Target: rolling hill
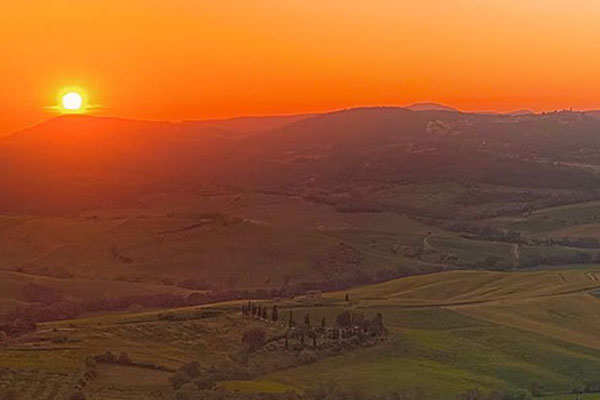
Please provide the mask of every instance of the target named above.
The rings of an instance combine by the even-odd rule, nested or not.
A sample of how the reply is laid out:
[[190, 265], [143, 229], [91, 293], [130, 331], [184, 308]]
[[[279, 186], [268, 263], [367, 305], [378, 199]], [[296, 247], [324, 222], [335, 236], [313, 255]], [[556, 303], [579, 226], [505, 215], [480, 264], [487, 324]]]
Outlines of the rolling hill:
[[562, 197], [583, 196], [582, 191], [593, 192], [598, 185], [598, 177], [580, 164], [592, 165], [597, 161], [599, 121], [583, 113], [561, 113], [541, 115], [510, 116], [506, 115], [491, 116], [434, 110], [416, 112], [400, 108], [362, 108], [319, 115], [222, 121], [167, 123], [70, 116], [51, 120], [0, 140], [1, 185], [8, 196], [3, 196], [1, 208], [5, 212], [68, 212], [92, 207], [131, 204], [145, 194], [210, 184], [246, 189], [275, 191], [325, 197], [346, 195], [368, 207], [390, 208], [377, 198], [367, 198], [361, 191], [372, 192], [378, 188], [394, 189], [411, 184], [457, 184], [464, 193], [471, 186], [491, 185], [513, 193], [524, 187], [541, 197], [549, 190]]
[[[364, 397], [402, 392], [408, 398], [427, 398], [452, 399], [476, 390], [485, 395], [495, 392], [513, 396], [563, 396], [576, 391], [594, 391], [599, 379], [598, 316], [594, 311], [600, 301], [588, 291], [600, 285], [589, 278], [588, 272], [598, 273], [597, 269], [587, 271], [563, 270], [520, 273], [455, 272], [405, 278], [348, 291], [349, 301], [345, 300], [344, 292], [263, 302], [269, 309], [275, 303], [284, 317], [291, 313], [299, 318], [307, 314], [316, 325], [323, 317], [327, 328], [335, 325], [336, 317], [346, 310], [370, 316], [381, 313], [388, 331], [385, 340], [330, 352], [331, 342], [324, 338], [316, 347], [308, 342], [299, 348], [283, 348], [281, 333], [287, 330], [287, 319], [276, 323], [242, 315], [238, 309], [245, 301], [149, 312], [99, 316], [41, 324], [38, 331], [0, 346], [0, 369], [9, 368], [0, 377], [0, 391], [16, 381], [30, 383], [23, 390], [25, 398], [35, 398], [36, 392], [49, 393], [54, 385], [57, 392], [68, 393], [86, 367], [96, 371], [81, 391], [89, 398], [133, 399], [146, 397], [171, 398], [177, 392], [191, 396], [209, 395], [190, 384], [174, 388], [171, 377], [181, 365], [194, 361], [203, 374], [216, 376], [215, 388], [222, 396], [296, 393], [302, 394], [309, 399], [318, 399], [319, 393], [358, 393]], [[271, 340], [255, 351], [244, 349], [241, 338], [249, 329], [263, 329]], [[101, 355], [108, 351], [116, 354], [127, 353], [127, 363], [100, 363], [85, 367], [83, 361], [87, 357]]]
[[[332, 289], [382, 281], [408, 275], [464, 268], [509, 270], [547, 265], [593, 262], [600, 259], [599, 248], [580, 248], [576, 242], [563, 242], [550, 248], [542, 237], [530, 234], [548, 207], [596, 200], [600, 179], [593, 167], [600, 147], [600, 122], [585, 113], [557, 113], [534, 115], [481, 115], [434, 109], [420, 111], [391, 107], [350, 109], [326, 114], [170, 123], [72, 116], [51, 120], [0, 140], [0, 213], [0, 268], [7, 272], [43, 278], [78, 279], [125, 282], [149, 293], [177, 293], [185, 287], [216, 290], [259, 289], [293, 290]], [[67, 299], [82, 300], [65, 285], [59, 290]], [[24, 301], [18, 296], [8, 296], [7, 305]], [[548, 234], [556, 239], [565, 235], [557, 231]], [[24, 278], [12, 293], [28, 283]]]
[[[533, 394], [556, 398], [580, 390], [591, 396], [598, 391], [600, 356], [597, 313], [599, 282], [600, 121], [585, 113], [482, 115], [435, 109], [363, 108], [318, 115], [168, 123], [77, 116], [55, 119], [0, 140], [0, 237], [0, 309], [11, 329], [23, 328], [25, 333], [0, 339], [0, 390], [18, 390], [24, 398], [59, 399], [74, 390], [94, 399], [171, 398], [175, 396], [221, 396], [225, 398], [338, 398], [349, 389], [366, 397], [392, 395], [411, 400], [427, 398], [452, 399], [477, 393], [527, 400]], [[388, 330], [385, 337], [355, 339], [350, 332], [336, 344], [334, 322], [345, 311], [374, 319], [380, 313]], [[289, 329], [289, 317], [298, 322], [307, 316], [315, 324], [323, 320], [333, 330], [313, 340]], [[249, 299], [281, 313], [281, 322], [248, 317], [238, 311]], [[204, 383], [173, 385], [178, 373], [192, 363], [211, 379]], [[250, 329], [264, 330], [269, 342], [253, 352], [241, 342]], [[29, 319], [39, 322], [36, 330], [27, 331]], [[291, 335], [292, 347], [283, 347], [285, 335]]]

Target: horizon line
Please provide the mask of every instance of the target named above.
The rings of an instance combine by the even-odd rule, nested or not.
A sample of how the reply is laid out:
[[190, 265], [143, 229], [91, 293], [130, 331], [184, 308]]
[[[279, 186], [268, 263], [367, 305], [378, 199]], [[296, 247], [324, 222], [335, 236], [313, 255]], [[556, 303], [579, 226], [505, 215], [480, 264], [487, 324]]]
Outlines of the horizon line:
[[[94, 112], [80, 113], [66, 113], [41, 120], [18, 129], [4, 133], [0, 133], [0, 138], [6, 137], [19, 132], [30, 129], [50, 121], [63, 118], [71, 118], [75, 117], [84, 118], [108, 119], [137, 122], [162, 123], [169, 123], [173, 124], [184, 123], [203, 123], [233, 121], [241, 119], [252, 118], [289, 118], [305, 116], [316, 116], [361, 109], [389, 108], [394, 109], [404, 109], [415, 112], [436, 111], [456, 112], [464, 114], [488, 115], [508, 115], [523, 112], [532, 115], [540, 115], [559, 112], [569, 112], [584, 113], [597, 111], [597, 109], [584, 109], [568, 108], [541, 110], [536, 110], [528, 108], [520, 108], [509, 111], [485, 110], [465, 110], [457, 108], [446, 103], [431, 101], [423, 101], [400, 105], [361, 105], [329, 109], [323, 111], [279, 113], [267, 114], [242, 114], [220, 117], [210, 117], [195, 119], [145, 119], [133, 117], [127, 117], [115, 115], [94, 115]], [[417, 106], [436, 106], [441, 108], [439, 109], [412, 110], [409, 108]]]

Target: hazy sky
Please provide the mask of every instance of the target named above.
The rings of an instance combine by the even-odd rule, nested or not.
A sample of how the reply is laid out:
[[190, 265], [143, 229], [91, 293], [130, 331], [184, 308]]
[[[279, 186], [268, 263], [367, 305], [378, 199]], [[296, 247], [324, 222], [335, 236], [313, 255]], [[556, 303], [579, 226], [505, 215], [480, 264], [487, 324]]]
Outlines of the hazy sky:
[[57, 93], [65, 86], [78, 85], [86, 88], [92, 103], [103, 105], [95, 114], [147, 119], [183, 119], [328, 110], [360, 105], [399, 105], [420, 101], [438, 101], [468, 110], [558, 109], [572, 107], [577, 109], [600, 108], [600, 1], [591, 0], [0, 0], [0, 134], [37, 122], [53, 115], [46, 107], [55, 104]]

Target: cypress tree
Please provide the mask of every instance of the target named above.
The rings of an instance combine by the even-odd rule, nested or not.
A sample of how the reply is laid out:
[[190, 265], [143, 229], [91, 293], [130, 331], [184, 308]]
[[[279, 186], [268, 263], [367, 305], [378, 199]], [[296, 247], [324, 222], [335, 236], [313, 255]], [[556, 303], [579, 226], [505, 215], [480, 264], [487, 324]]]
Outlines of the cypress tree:
[[376, 334], [379, 335], [383, 334], [386, 330], [383, 320], [383, 317], [382, 313], [377, 313], [376, 317], [372, 320], [372, 325]]
[[276, 305], [273, 305], [271, 317], [271, 319], [273, 322], [277, 322], [278, 320], [278, 310]]

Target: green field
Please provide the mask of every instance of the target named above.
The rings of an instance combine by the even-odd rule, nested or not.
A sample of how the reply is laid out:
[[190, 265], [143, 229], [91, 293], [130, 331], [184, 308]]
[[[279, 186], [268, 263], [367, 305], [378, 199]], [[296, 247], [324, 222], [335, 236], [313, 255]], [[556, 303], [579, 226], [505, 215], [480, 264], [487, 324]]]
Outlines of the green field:
[[[241, 344], [242, 333], [256, 327], [266, 331], [269, 338], [286, 331], [285, 322], [276, 324], [242, 316], [238, 308], [244, 301], [166, 311], [118, 314], [42, 324], [35, 333], [0, 346], [0, 368], [10, 368], [11, 374], [29, 374], [27, 379], [39, 382], [32, 386], [45, 393], [53, 385], [62, 388], [56, 392], [64, 393], [82, 370], [84, 358], [110, 351], [118, 355], [125, 351], [135, 362], [160, 366], [164, 371], [131, 366], [98, 365], [96, 378], [83, 389], [88, 399], [140, 399], [151, 394], [157, 398], [169, 398], [175, 393], [168, 381], [173, 371], [189, 361], [197, 361], [205, 371], [218, 371], [218, 389], [240, 393], [301, 393], [321, 387], [338, 387], [370, 395], [401, 391], [424, 393], [426, 398], [453, 399], [459, 394], [475, 388], [486, 394], [496, 390], [528, 390], [534, 384], [546, 395], [566, 394], [591, 382], [600, 382], [600, 315], [596, 312], [600, 303], [589, 291], [600, 287], [600, 283], [589, 278], [589, 274], [598, 272], [573, 269], [514, 273], [463, 271], [411, 277], [342, 292], [277, 301], [282, 317], [291, 312], [299, 322], [308, 313], [313, 324], [320, 324], [322, 317], [330, 327], [342, 311], [360, 312], [369, 318], [381, 312], [388, 330], [387, 340], [371, 346], [350, 348], [334, 354], [308, 345], [302, 352], [267, 346], [259, 351], [247, 353]], [[218, 311], [218, 315], [206, 318], [201, 317], [206, 311]]]
[[534, 234], [542, 234], [556, 232], [567, 231], [576, 227], [582, 226], [597, 225], [600, 220], [600, 202], [596, 201], [592, 201], [561, 206], [545, 208], [533, 212], [526, 216], [514, 218], [501, 218], [497, 221], [504, 226], [515, 230], [527, 232]]

